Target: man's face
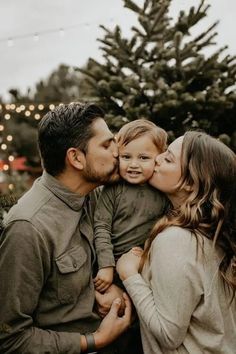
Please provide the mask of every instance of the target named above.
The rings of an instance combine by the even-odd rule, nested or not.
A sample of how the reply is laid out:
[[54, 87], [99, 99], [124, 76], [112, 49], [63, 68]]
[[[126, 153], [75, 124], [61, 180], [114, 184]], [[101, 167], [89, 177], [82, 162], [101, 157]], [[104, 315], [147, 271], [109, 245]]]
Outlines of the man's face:
[[114, 182], [119, 179], [118, 168], [118, 149], [114, 139], [114, 137], [104, 120], [101, 118], [99, 118], [94, 121], [92, 127], [94, 135], [89, 141], [85, 157], [86, 161], [86, 165], [83, 171], [84, 177], [87, 181], [93, 183], [102, 184]]

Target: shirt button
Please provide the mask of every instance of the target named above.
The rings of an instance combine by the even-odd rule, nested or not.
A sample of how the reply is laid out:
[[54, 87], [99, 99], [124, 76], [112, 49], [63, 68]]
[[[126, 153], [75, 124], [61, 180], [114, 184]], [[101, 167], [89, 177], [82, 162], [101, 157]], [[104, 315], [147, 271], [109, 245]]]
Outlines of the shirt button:
[[75, 268], [77, 268], [77, 263], [75, 261], [73, 264], [74, 269]]

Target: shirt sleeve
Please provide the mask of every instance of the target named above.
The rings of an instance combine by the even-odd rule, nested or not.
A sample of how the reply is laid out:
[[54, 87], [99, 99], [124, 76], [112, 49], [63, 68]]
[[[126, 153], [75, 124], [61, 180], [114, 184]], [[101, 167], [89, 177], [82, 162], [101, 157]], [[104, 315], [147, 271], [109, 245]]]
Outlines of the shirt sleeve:
[[50, 270], [50, 255], [48, 249], [42, 236], [33, 226], [30, 222], [24, 221], [17, 221], [8, 225], [3, 232], [0, 239], [0, 277], [1, 281], [0, 292], [0, 353], [11, 353], [30, 354], [47, 353], [69, 353], [71, 354], [80, 353], [80, 333], [75, 333], [59, 332], [37, 328], [34, 323], [33, 317], [39, 301], [40, 294]]
[[154, 241], [151, 252], [149, 265], [147, 266], [148, 282], [139, 274], [130, 277], [123, 282], [134, 303], [140, 318], [145, 324], [162, 347], [171, 350], [178, 348], [185, 338], [193, 312], [200, 300], [203, 293], [203, 287], [201, 277], [201, 272], [197, 260], [197, 245], [195, 237], [189, 232], [180, 228], [172, 227], [159, 234]]
[[95, 212], [94, 219], [94, 229], [95, 245], [98, 262], [99, 269], [110, 266], [115, 266], [115, 261], [113, 253], [113, 246], [111, 240], [112, 231], [112, 227], [114, 212], [114, 206], [116, 197], [115, 193], [115, 189], [112, 185], [108, 187], [104, 187], [100, 195]]

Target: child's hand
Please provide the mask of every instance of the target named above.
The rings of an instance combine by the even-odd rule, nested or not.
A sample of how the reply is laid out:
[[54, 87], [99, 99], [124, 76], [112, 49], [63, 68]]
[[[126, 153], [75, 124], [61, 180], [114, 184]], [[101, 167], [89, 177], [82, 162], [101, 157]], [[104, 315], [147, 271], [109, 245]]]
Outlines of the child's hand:
[[113, 267], [107, 267], [105, 268], [101, 268], [98, 272], [94, 280], [95, 289], [100, 292], [103, 292], [107, 290], [112, 283], [113, 279], [113, 275], [114, 269]]

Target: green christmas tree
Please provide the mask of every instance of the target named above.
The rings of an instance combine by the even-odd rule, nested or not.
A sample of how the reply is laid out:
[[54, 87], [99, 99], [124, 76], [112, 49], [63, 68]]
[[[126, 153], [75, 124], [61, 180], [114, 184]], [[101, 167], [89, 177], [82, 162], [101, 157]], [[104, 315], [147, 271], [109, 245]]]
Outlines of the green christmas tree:
[[87, 82], [90, 86], [91, 94], [97, 98], [108, 114], [108, 121], [114, 129], [118, 129], [124, 122], [142, 117], [148, 118], [169, 131], [173, 131], [176, 136], [191, 128], [201, 128], [213, 135], [227, 134], [231, 135], [236, 129], [236, 93], [235, 88], [236, 66], [235, 57], [223, 54], [227, 47], [218, 49], [212, 54], [207, 56], [205, 49], [215, 44], [217, 22], [195, 37], [191, 33], [194, 26], [205, 17], [210, 6], [203, 0], [199, 2], [198, 7], [192, 7], [187, 11], [181, 11], [177, 19], [173, 20], [169, 16], [171, 0], [144, 0], [142, 6], [138, 6], [133, 0], [123, 0], [125, 6], [137, 15], [138, 25], [132, 27], [132, 38], [124, 38], [120, 27], [116, 26], [113, 30], [103, 27], [105, 32], [104, 39], [99, 39], [105, 62], [101, 63], [93, 59], [89, 59], [86, 69], [80, 69], [87, 77]]

